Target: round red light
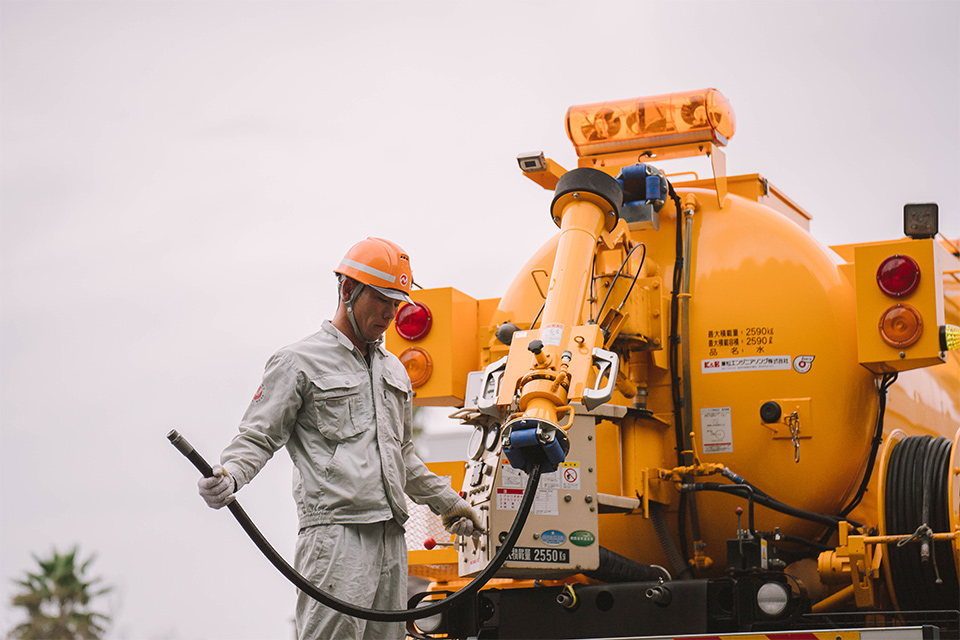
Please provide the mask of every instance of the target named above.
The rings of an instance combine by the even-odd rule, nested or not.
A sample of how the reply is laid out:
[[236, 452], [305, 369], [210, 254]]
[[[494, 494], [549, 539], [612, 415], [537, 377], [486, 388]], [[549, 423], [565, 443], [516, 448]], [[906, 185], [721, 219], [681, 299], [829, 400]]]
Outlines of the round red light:
[[411, 304], [407, 304], [400, 308], [396, 318], [396, 329], [400, 336], [409, 341], [416, 341], [426, 336], [429, 332], [432, 326], [432, 315], [427, 306], [420, 302], [415, 302]]
[[886, 295], [897, 298], [901, 298], [914, 292], [919, 285], [920, 271], [917, 262], [910, 257], [905, 255], [898, 254], [887, 258], [881, 264], [877, 272], [877, 281], [880, 288]]

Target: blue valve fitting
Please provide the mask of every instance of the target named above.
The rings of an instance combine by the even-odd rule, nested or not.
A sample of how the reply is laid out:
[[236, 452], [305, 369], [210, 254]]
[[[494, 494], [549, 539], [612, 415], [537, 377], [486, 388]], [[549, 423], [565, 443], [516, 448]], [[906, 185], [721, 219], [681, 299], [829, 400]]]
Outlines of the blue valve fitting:
[[569, 450], [569, 440], [563, 431], [549, 422], [534, 418], [521, 418], [505, 425], [502, 437], [502, 449], [512, 467], [522, 470], [529, 474], [534, 467], [539, 467], [543, 473], [554, 472], [564, 460]]
[[628, 223], [637, 222], [649, 222], [653, 229], [659, 229], [659, 212], [668, 196], [668, 183], [664, 173], [652, 165], [640, 163], [623, 167], [616, 179], [623, 191], [623, 217]]

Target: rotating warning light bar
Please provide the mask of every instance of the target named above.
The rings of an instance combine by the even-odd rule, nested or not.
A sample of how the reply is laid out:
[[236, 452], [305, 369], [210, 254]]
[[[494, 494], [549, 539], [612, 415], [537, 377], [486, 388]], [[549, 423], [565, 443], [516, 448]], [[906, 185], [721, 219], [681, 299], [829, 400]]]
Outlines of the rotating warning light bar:
[[700, 142], [713, 142], [723, 147], [735, 132], [735, 117], [729, 102], [719, 91], [710, 89], [570, 107], [565, 118], [568, 136], [581, 157], [609, 153], [649, 149], [649, 148]]

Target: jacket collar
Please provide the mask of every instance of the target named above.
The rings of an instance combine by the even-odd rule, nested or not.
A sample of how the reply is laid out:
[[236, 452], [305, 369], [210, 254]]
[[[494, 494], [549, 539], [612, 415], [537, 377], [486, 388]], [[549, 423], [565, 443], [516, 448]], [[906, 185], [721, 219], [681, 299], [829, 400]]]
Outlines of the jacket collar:
[[[355, 350], [359, 351], [350, 339], [344, 334], [329, 320], [323, 320], [322, 329], [336, 338], [343, 347], [349, 350]], [[382, 356], [386, 355], [387, 351], [384, 345], [384, 338], [381, 336], [376, 342], [369, 345], [376, 348], [372, 350], [377, 352]]]

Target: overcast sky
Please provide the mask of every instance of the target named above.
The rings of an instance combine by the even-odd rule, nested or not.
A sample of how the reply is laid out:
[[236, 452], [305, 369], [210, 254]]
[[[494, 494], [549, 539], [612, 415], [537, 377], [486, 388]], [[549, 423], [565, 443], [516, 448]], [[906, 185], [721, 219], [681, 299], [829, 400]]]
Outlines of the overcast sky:
[[[713, 86], [731, 100], [739, 129], [726, 149], [729, 174], [760, 172], [813, 214], [812, 233], [826, 245], [899, 238], [903, 203], [938, 201], [941, 231], [960, 236], [960, 6], [959, 2], [660, 2], [0, 2], [0, 402], [0, 635], [20, 620], [8, 604], [16, 578], [32, 565], [30, 554], [73, 546], [99, 555], [91, 569], [117, 588], [106, 605], [115, 617], [110, 639], [290, 639], [295, 590], [263, 560], [227, 512], [209, 511], [196, 494], [196, 473], [164, 438], [177, 427], [212, 461], [228, 442], [273, 350], [315, 331], [336, 305], [331, 271], [349, 245], [370, 234], [391, 238], [410, 252], [416, 280], [424, 286], [454, 286], [477, 298], [498, 297], [524, 262], [555, 230], [548, 216], [550, 194], [520, 176], [516, 153], [540, 149], [569, 169], [577, 163], [562, 120], [569, 105]], [[282, 553], [291, 560], [296, 526], [286, 453], [280, 453], [241, 495], [245, 508]]]

